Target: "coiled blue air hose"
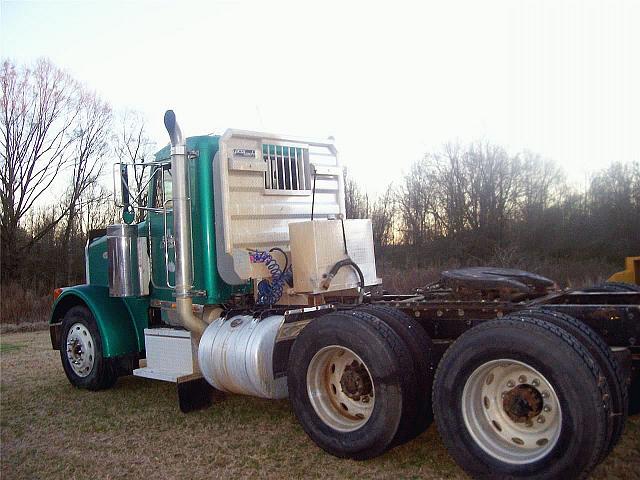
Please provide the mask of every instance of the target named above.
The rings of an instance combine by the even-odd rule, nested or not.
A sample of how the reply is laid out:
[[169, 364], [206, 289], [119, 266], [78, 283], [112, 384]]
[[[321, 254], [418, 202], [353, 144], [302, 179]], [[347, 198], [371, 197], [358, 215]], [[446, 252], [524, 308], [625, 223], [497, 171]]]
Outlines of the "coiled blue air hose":
[[263, 251], [255, 250], [250, 252], [251, 261], [254, 263], [263, 263], [267, 268], [271, 276], [271, 281], [263, 280], [258, 283], [258, 296], [257, 303], [263, 305], [272, 305], [278, 302], [282, 296], [284, 291], [284, 286], [290, 274], [290, 270], [283, 272], [279, 265], [269, 252]]

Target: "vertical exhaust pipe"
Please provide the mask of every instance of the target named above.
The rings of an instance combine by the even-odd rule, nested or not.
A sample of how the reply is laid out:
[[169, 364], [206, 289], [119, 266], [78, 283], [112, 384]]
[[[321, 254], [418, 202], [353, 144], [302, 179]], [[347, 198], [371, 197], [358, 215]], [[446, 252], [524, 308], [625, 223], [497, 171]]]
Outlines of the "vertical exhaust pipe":
[[204, 321], [198, 318], [193, 312], [192, 292], [193, 286], [191, 208], [189, 185], [188, 159], [185, 141], [180, 128], [177, 123], [175, 113], [171, 110], [167, 110], [164, 116], [164, 123], [171, 141], [171, 161], [173, 220], [175, 244], [175, 283], [177, 316], [182, 325], [200, 339], [207, 325]]

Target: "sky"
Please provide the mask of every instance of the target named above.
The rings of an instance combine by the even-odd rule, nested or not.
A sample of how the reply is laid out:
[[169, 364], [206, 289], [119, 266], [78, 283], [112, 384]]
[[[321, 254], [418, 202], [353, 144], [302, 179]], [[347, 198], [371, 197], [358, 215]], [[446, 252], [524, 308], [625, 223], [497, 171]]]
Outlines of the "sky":
[[584, 183], [589, 175], [615, 161], [640, 161], [640, 1], [449, 0], [412, 2], [340, 1], [298, 2], [261, 1], [14, 1], [0, 0], [0, 56], [27, 64], [44, 55], [96, 91], [117, 109], [133, 109], [145, 115], [152, 139], [162, 146], [169, 140], [162, 124], [164, 110], [173, 108], [186, 135], [221, 133], [228, 127], [324, 138], [333, 136], [348, 172], [372, 193], [381, 192], [389, 182], [400, 180], [412, 162], [448, 142], [482, 140], [500, 144], [513, 153], [527, 149], [559, 162], [575, 184]]

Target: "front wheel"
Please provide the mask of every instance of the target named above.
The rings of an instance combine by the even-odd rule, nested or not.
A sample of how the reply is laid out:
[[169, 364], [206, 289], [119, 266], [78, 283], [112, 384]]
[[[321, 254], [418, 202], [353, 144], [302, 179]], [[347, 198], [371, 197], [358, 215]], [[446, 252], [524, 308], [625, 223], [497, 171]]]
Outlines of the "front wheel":
[[93, 316], [87, 308], [82, 306], [72, 307], [65, 315], [62, 324], [62, 341], [60, 352], [62, 364], [66, 375], [71, 384], [77, 387], [92, 390], [100, 390], [110, 388], [117, 381], [117, 376], [108, 358], [103, 357], [102, 343], [98, 328]]

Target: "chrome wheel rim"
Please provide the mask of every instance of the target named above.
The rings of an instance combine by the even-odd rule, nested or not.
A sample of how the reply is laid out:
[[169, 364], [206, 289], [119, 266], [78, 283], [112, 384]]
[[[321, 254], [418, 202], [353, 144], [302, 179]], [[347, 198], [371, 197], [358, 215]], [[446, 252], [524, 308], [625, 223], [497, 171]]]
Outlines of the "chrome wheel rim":
[[512, 464], [524, 464], [534, 462], [544, 457], [554, 448], [560, 435], [562, 423], [562, 413], [558, 397], [551, 383], [539, 372], [528, 364], [510, 359], [501, 359], [487, 362], [476, 369], [467, 380], [464, 387], [462, 401], [462, 412], [466, 428], [476, 443], [488, 454], [501, 461]]
[[86, 377], [91, 373], [95, 360], [95, 343], [89, 330], [83, 323], [75, 323], [70, 329], [67, 335], [66, 344], [66, 351], [70, 366], [76, 375], [80, 377]]
[[359, 356], [346, 347], [331, 345], [323, 348], [316, 353], [312, 359], [307, 370], [307, 389], [310, 402], [316, 413], [325, 424], [340, 432], [350, 432], [361, 428], [371, 417], [375, 403], [375, 392], [371, 375], [369, 369]]

